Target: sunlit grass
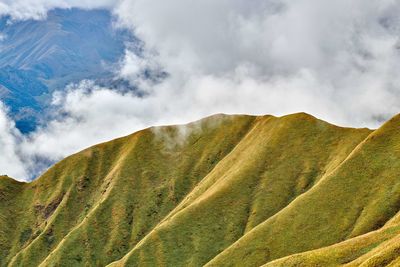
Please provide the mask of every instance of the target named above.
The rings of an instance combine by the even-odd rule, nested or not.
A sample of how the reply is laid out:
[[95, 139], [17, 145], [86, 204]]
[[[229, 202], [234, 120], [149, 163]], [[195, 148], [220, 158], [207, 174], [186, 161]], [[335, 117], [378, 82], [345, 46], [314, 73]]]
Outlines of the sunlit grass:
[[376, 131], [337, 127], [302, 113], [277, 118], [272, 116], [234, 116], [218, 115], [184, 126], [172, 126], [147, 129], [126, 137], [92, 147], [61, 161], [32, 183], [19, 183], [7, 177], [0, 177], [0, 266], [104, 266], [111, 263], [115, 266], [258, 266], [268, 263], [272, 266], [297, 266], [302, 263], [324, 266], [351, 263], [390, 261], [397, 250], [396, 237], [399, 233], [400, 185], [400, 118], [395, 118]]

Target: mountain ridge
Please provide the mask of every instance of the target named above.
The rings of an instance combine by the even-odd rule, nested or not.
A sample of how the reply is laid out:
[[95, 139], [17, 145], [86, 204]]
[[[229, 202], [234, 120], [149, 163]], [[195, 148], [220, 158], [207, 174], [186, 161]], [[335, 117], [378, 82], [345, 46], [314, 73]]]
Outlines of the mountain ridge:
[[[396, 242], [399, 237], [400, 183], [395, 174], [400, 168], [397, 162], [400, 157], [400, 116], [395, 116], [377, 130], [340, 127], [324, 122], [304, 112], [280, 117], [218, 114], [187, 125], [152, 127], [118, 139], [88, 148], [60, 161], [32, 183], [21, 183], [5, 177], [0, 178], [0, 229], [1, 266], [134, 266], [262, 266], [296, 266], [302, 262], [310, 265], [336, 266], [347, 262], [356, 266], [376, 260], [377, 255], [386, 255], [386, 261], [397, 261]], [[16, 218], [11, 224], [9, 217]]]

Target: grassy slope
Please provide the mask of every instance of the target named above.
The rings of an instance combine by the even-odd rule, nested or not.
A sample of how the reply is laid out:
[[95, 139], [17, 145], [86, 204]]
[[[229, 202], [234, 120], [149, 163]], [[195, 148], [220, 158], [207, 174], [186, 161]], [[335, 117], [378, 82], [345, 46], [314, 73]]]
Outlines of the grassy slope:
[[[400, 170], [400, 117], [394, 118], [378, 130], [339, 128], [302, 113], [278, 118], [270, 116], [257, 117], [245, 116], [214, 116], [186, 126], [154, 128], [90, 148], [61, 161], [37, 180], [29, 184], [19, 183], [5, 177], [0, 177], [0, 266], [103, 266], [110, 263], [114, 266], [200, 266], [206, 264], [210, 266], [259, 266], [268, 262], [273, 266], [295, 266], [303, 262], [322, 266], [343, 263], [359, 264], [367, 262], [389, 261], [398, 251], [400, 222], [400, 181], [397, 176]], [[304, 251], [310, 251], [283, 258]]]
[[11, 241], [15, 233], [15, 226], [14, 221], [10, 219], [18, 216], [15, 203], [15, 196], [21, 193], [22, 184], [6, 176], [0, 176], [0, 259], [6, 258], [10, 249], [11, 245]]
[[[253, 228], [276, 214], [299, 196], [314, 186], [327, 173], [332, 172], [370, 132], [366, 130], [345, 129], [330, 125], [305, 114], [297, 114], [281, 118], [259, 117], [251, 131], [243, 138], [230, 155], [223, 159], [184, 202], [183, 207], [170, 218], [160, 225], [120, 261], [114, 265], [141, 266], [151, 266], [155, 264], [154, 259], [158, 260], [157, 265], [178, 266], [199, 266], [206, 263], [244, 235], [250, 233]], [[242, 255], [231, 263], [243, 264]], [[220, 266], [229, 262], [220, 262]]]
[[346, 160], [332, 173], [327, 175], [315, 186], [305, 194], [291, 203], [291, 205], [282, 210], [275, 216], [265, 221], [211, 261], [208, 266], [230, 265], [242, 261], [246, 262], [248, 266], [258, 266], [271, 260], [292, 254], [325, 246], [380, 228], [400, 210], [400, 180], [398, 176], [400, 169], [400, 116], [397, 116], [375, 131], [352, 152]]
[[[6, 256], [0, 259], [1, 265], [22, 266], [36, 266], [48, 258], [43, 264], [69, 266], [82, 265], [86, 262], [101, 266], [122, 256], [171, 210], [175, 207], [214, 166], [222, 158], [229, 153], [238, 141], [251, 125], [254, 118], [247, 116], [238, 116], [233, 119], [225, 116], [217, 116], [182, 128], [168, 127], [157, 130], [157, 136], [151, 128], [120, 139], [93, 147], [70, 157], [57, 164], [41, 177], [32, 183], [22, 185], [20, 189], [21, 193], [14, 196], [15, 202], [13, 206], [9, 206], [5, 210], [19, 210], [19, 216], [15, 216], [17, 228], [4, 244], [13, 244]], [[183, 130], [190, 131], [191, 135], [182, 144], [181, 137]], [[227, 131], [232, 135], [224, 136]]]
[[327, 247], [292, 255], [267, 263], [262, 267], [273, 267], [308, 266], [337, 266], [342, 265], [350, 267], [357, 266], [386, 266], [391, 264], [395, 264], [395, 260], [399, 261], [400, 251], [400, 225], [395, 226], [386, 227]]

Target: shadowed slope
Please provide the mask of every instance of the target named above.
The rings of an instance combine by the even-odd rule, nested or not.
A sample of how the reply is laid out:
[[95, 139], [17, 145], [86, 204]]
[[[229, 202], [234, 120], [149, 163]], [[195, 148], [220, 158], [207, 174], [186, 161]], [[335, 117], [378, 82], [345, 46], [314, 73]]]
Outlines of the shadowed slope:
[[304, 113], [277, 118], [272, 116], [235, 116], [217, 115], [188, 125], [150, 128], [125, 137], [87, 149], [58, 163], [36, 181], [28, 184], [16, 182], [6, 177], [0, 177], [0, 266], [6, 266], [164, 266], [262, 266], [296, 266], [301, 263], [319, 266], [344, 264], [374, 266], [379, 263], [395, 262], [400, 231], [400, 117], [396, 117], [377, 130], [342, 128], [324, 122]]

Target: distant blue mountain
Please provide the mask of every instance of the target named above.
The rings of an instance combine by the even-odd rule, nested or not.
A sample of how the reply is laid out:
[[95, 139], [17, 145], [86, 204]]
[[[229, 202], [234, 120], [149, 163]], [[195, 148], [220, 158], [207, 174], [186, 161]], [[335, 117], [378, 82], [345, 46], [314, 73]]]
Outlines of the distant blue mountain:
[[112, 68], [118, 61], [124, 53], [126, 42], [134, 42], [135, 38], [127, 31], [121, 30], [116, 30], [112, 26], [113, 20], [111, 14], [105, 10], [56, 9], [49, 12], [47, 18], [41, 21], [32, 20], [13, 22], [7, 17], [0, 17], [0, 34], [5, 37], [0, 39], [0, 98], [10, 107], [11, 113], [17, 123], [17, 127], [23, 132], [32, 131], [40, 123], [41, 115], [48, 104], [51, 93], [55, 90], [64, 88], [67, 84], [86, 79], [98, 80], [103, 84], [109, 84], [118, 88], [118, 81], [113, 80]]

